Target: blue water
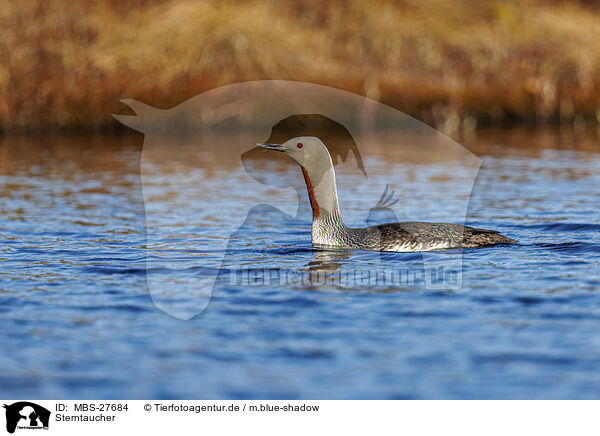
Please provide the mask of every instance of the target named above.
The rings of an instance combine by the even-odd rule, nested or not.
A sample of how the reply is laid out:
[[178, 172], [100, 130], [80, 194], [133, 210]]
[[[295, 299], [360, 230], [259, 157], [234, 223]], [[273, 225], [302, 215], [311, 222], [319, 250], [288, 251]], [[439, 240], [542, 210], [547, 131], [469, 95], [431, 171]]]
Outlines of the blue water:
[[[600, 391], [600, 217], [599, 212], [600, 150], [578, 147], [577, 137], [542, 148], [515, 147], [516, 137], [498, 135], [489, 147], [484, 136], [470, 139], [471, 148], [484, 159], [468, 206], [468, 224], [495, 229], [520, 241], [515, 245], [463, 250], [462, 286], [456, 290], [430, 289], [418, 278], [405, 286], [281, 283], [249, 286], [218, 279], [207, 308], [189, 320], [177, 319], [156, 308], [148, 289], [148, 276], [153, 275], [167, 293], [177, 280], [202, 280], [208, 273], [194, 263], [203, 252], [203, 229], [213, 226], [208, 216], [188, 227], [174, 223], [170, 240], [180, 269], [161, 266], [159, 254], [146, 245], [146, 216], [140, 176], [141, 137], [5, 138], [0, 146], [0, 394], [6, 398], [191, 398], [195, 399], [300, 398], [346, 399], [351, 398], [407, 399], [467, 398], [598, 398]], [[419, 270], [424, 265], [420, 253], [319, 252], [310, 247], [310, 215], [287, 216], [268, 205], [257, 207], [229, 243], [221, 274], [241, 265], [290, 271], [338, 271], [380, 269]], [[193, 308], [198, 304], [194, 295], [180, 294], [175, 302], [179, 308]], [[164, 208], [170, 207], [173, 197], [167, 194], [155, 200]], [[230, 198], [220, 198], [225, 205], [235, 203], [235, 191]], [[403, 205], [407, 215], [418, 206]], [[526, 132], [516, 139], [528, 142]]]

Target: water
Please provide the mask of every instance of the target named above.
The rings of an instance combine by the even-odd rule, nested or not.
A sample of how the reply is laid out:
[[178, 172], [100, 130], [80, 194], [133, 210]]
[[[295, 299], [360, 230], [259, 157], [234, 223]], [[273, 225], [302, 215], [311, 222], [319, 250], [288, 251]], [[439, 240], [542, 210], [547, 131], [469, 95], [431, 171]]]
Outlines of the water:
[[[155, 218], [145, 213], [140, 174], [141, 136], [89, 137], [4, 138], [0, 146], [0, 345], [0, 391], [5, 398], [336, 398], [597, 398], [600, 387], [600, 223], [599, 210], [600, 154], [595, 137], [570, 132], [486, 132], [464, 142], [484, 160], [468, 205], [468, 224], [497, 230], [520, 241], [516, 245], [464, 250], [462, 287], [452, 290], [429, 290], [419, 278], [404, 286], [285, 283], [254, 286], [234, 284], [222, 272], [246, 267], [277, 268], [283, 271], [334, 273], [353, 270], [398, 269], [417, 271], [424, 265], [420, 253], [325, 252], [313, 250], [309, 242], [310, 217], [303, 208], [296, 217], [266, 205], [256, 207], [227, 244], [225, 259], [207, 250], [210, 237], [224, 238], [230, 234], [210, 212], [197, 216], [196, 191], [174, 191], [173, 174], [210, 179], [213, 186], [242, 176], [229, 170], [157, 166], [145, 195], [152, 196], [148, 211], [181, 208], [168, 227], [171, 233], [147, 244], [146, 225]], [[459, 210], [436, 207], [436, 194], [454, 201], [451, 188], [461, 178], [442, 168], [393, 161], [397, 171], [413, 189], [430, 180], [441, 189], [411, 200], [411, 189], [396, 191], [406, 217], [446, 218]], [[167, 294], [182, 283], [204, 280], [223, 267], [206, 310], [189, 320], [179, 320], [156, 308], [149, 292], [148, 282]], [[352, 217], [355, 199], [376, 202], [379, 192], [362, 191], [351, 177], [340, 170], [340, 199], [345, 216]], [[225, 211], [244, 199], [242, 188], [219, 193], [217, 206]], [[169, 300], [178, 309], [198, 309], [198, 295], [182, 293]], [[371, 179], [377, 181], [384, 161], [372, 155], [365, 160]], [[300, 177], [296, 168], [265, 165], [264, 173]], [[295, 196], [280, 207], [295, 207]], [[167, 262], [158, 247], [171, 256]]]

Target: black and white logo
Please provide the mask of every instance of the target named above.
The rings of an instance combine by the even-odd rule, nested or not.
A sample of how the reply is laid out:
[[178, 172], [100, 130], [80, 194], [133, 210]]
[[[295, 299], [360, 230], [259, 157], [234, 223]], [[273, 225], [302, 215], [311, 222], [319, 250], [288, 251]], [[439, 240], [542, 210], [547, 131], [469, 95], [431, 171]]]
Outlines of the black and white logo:
[[2, 406], [6, 409], [6, 430], [10, 433], [14, 433], [16, 429], [48, 429], [51, 412], [43, 407], [31, 402], [22, 401], [7, 405]]

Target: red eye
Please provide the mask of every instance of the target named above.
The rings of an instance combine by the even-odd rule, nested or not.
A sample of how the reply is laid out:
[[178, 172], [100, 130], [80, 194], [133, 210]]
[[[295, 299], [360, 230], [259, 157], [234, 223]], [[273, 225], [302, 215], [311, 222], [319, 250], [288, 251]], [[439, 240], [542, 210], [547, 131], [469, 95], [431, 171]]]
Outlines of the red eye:
[[297, 146], [298, 148], [302, 148], [303, 146], [303, 144], [302, 143], [298, 143]]

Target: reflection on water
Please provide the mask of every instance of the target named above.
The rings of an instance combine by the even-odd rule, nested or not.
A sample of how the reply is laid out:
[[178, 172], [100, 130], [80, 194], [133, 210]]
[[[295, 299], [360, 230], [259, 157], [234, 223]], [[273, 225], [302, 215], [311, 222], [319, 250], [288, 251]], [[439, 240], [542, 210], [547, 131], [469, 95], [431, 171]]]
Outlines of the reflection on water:
[[[158, 148], [146, 168], [154, 183], [141, 185], [142, 136], [3, 137], [0, 141], [0, 309], [3, 328], [0, 386], [7, 397], [64, 397], [307, 398], [594, 398], [600, 390], [597, 336], [600, 316], [600, 220], [598, 214], [600, 151], [595, 133], [507, 131], [487, 133], [463, 140], [469, 149], [484, 159], [469, 204], [468, 223], [498, 230], [520, 241], [513, 246], [464, 251], [462, 288], [450, 292], [425, 290], [420, 253], [380, 253], [340, 250], [316, 251], [310, 246], [310, 215], [302, 178], [296, 166], [275, 157], [233, 162], [230, 154], [193, 155], [193, 144]], [[342, 212], [349, 224], [390, 219], [389, 213], [373, 211], [388, 183], [394, 188], [399, 219], [450, 220], [464, 199], [455, 187], [461, 184], [461, 169], [446, 162], [423, 162], [415, 142], [415, 153], [397, 150], [385, 132], [360, 148], [372, 187], [359, 182], [366, 179], [355, 164], [337, 167]], [[147, 279], [156, 280], [178, 307], [188, 308], [205, 296], [189, 293], [168, 294], [174, 283], [196, 283], [219, 275], [210, 304], [201, 315], [184, 323], [157, 310], [148, 294]], [[147, 208], [174, 209], [158, 250], [146, 243]], [[348, 280], [348, 276], [378, 270], [398, 273], [402, 286]], [[246, 202], [250, 210], [233, 232], [222, 226], [222, 215]], [[255, 191], [239, 188], [249, 171], [265, 175]], [[288, 186], [290, 195], [274, 205], [265, 200], [274, 195], [273, 183]], [[226, 256], [209, 248], [215, 238], [223, 238]], [[200, 208], [202, 196], [213, 197], [214, 210]], [[208, 181], [214, 190], [200, 190], [194, 181]], [[298, 273], [321, 279], [307, 281]]]

